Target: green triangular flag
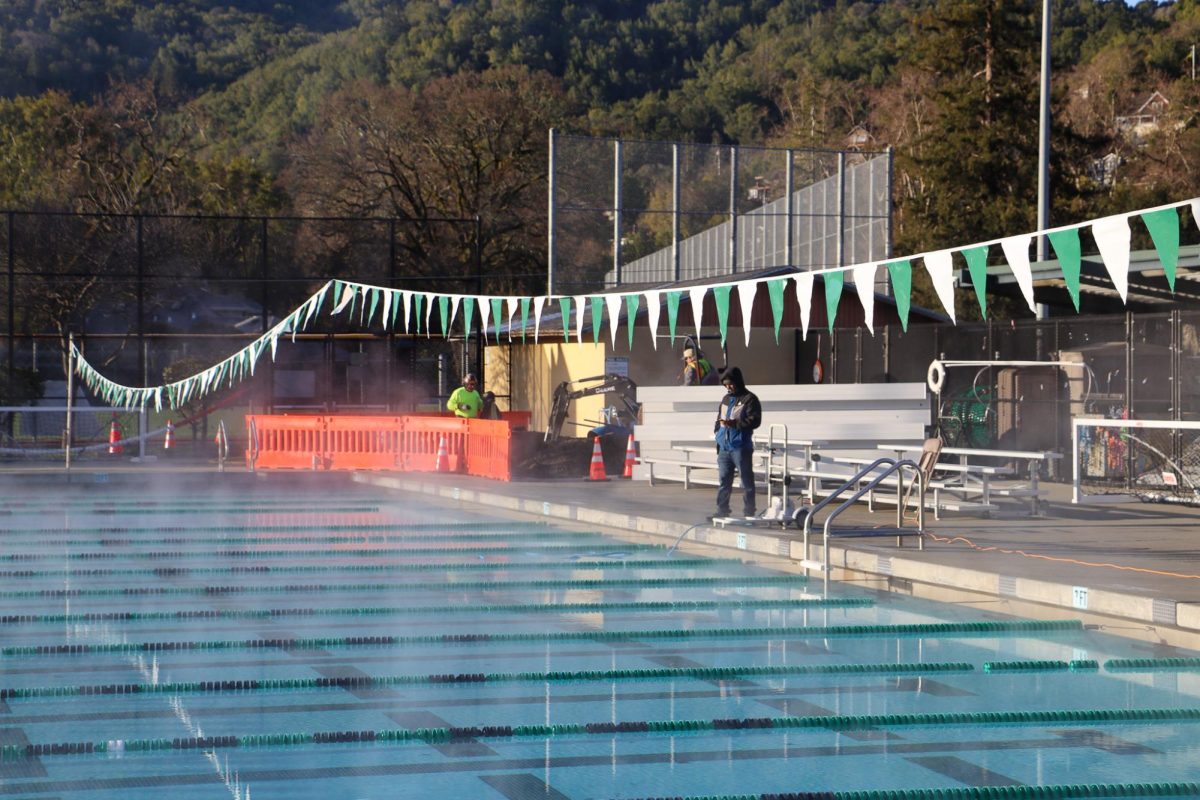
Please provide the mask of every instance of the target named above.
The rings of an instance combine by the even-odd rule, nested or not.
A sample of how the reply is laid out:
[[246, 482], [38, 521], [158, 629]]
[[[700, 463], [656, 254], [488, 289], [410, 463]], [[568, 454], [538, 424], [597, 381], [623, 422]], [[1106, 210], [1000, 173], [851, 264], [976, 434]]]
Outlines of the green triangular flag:
[[395, 330], [403, 295], [393, 290], [394, 296], [391, 304], [390, 327]]
[[520, 302], [521, 328], [521, 339], [524, 343], [526, 336], [526, 330], [531, 300], [529, 297], [521, 297]]
[[726, 343], [729, 306], [730, 295], [732, 286], [727, 285], [712, 287], [713, 294], [716, 306], [722, 348]]
[[[569, 342], [570, 326], [570, 314], [571, 300], [569, 296], [560, 298], [559, 302], [561, 311], [562, 319], [564, 342]], [[581, 310], [577, 310], [577, 313], [581, 313]]]
[[1076, 311], [1079, 311], [1080, 303], [1081, 245], [1077, 227], [1048, 233], [1047, 236], [1058, 258], [1066, 286]]
[[498, 298], [492, 298], [490, 302], [492, 313], [494, 335], [497, 342], [499, 342], [500, 334], [499, 328], [502, 317], [502, 299]]
[[1144, 213], [1140, 215], [1150, 234], [1164, 268], [1164, 272], [1171, 290], [1174, 294], [1179, 248], [1179, 221], [1177, 209], [1173, 207]]
[[591, 317], [593, 337], [593, 344], [598, 343], [603, 311], [604, 302], [604, 298], [600, 296], [591, 296]]
[[357, 287], [347, 287], [351, 294], [350, 302], [348, 314], [348, 319], [352, 320], [353, 315], [358, 299], [358, 292]]
[[844, 284], [845, 274], [841, 270], [822, 274], [825, 295], [828, 331], [832, 333], [840, 298]]
[[378, 289], [372, 289], [370, 292], [370, 303], [366, 318], [366, 326], [370, 326], [373, 320], [374, 314], [380, 299], [380, 293]]
[[983, 245], [976, 247], [960, 251], [967, 263], [970, 274], [982, 315], [986, 320], [986, 265], [988, 254], [988, 245]]
[[464, 331], [466, 336], [470, 337], [471, 333], [475, 308], [475, 298], [471, 296], [463, 298], [464, 316]]
[[886, 264], [892, 284], [892, 289], [897, 311], [903, 331], [907, 331], [909, 316], [911, 296], [912, 274], [911, 263], [907, 258]]
[[633, 343], [635, 322], [640, 305], [640, 295], [634, 294], [629, 294], [624, 297], [626, 309], [626, 322], [628, 333], [628, 344], [631, 351]]
[[676, 336], [677, 319], [682, 292], [676, 291], [666, 293], [670, 341], [673, 347]]
[[443, 295], [438, 297], [438, 307], [441, 327], [444, 337], [448, 338], [449, 332], [449, 298]]
[[773, 316], [773, 320], [774, 332], [776, 344], [778, 344], [784, 304], [784, 292], [786, 279], [767, 281], [768, 293]]
[[413, 299], [415, 322], [415, 329], [417, 333], [422, 333], [422, 323], [423, 317], [422, 312], [425, 296], [419, 293], [413, 293]]

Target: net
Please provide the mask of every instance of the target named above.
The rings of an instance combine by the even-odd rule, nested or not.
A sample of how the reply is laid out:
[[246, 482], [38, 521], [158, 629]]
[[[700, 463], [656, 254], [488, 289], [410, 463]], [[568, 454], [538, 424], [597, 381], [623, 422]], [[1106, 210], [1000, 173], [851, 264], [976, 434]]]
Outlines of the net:
[[1116, 495], [1133, 495], [1146, 502], [1162, 502], [1200, 505], [1200, 422], [1178, 421], [1075, 419], [1073, 423], [1075, 464], [1074, 483], [1076, 503]]
[[[67, 407], [63, 406], [15, 406], [0, 408], [0, 461], [41, 460], [63, 459], [66, 440]], [[108, 451], [115, 448], [109, 440], [116, 422], [118, 452], [137, 456], [146, 441], [155, 436], [161, 436], [164, 431], [147, 431], [145, 412], [139, 408], [122, 408], [77, 406], [72, 409], [72, 457], [94, 457], [116, 455]]]

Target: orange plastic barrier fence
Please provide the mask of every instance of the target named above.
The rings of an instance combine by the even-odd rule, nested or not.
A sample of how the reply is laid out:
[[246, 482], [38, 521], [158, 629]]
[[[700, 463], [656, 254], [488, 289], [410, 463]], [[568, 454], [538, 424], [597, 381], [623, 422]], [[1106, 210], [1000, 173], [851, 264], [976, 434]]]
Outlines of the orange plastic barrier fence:
[[511, 480], [512, 430], [528, 426], [529, 412], [518, 412], [511, 419], [481, 420], [444, 416], [405, 415], [401, 416], [298, 416], [246, 415], [249, 442], [246, 457], [248, 469], [374, 470], [436, 471], [439, 447], [445, 442], [449, 470], [505, 481]]

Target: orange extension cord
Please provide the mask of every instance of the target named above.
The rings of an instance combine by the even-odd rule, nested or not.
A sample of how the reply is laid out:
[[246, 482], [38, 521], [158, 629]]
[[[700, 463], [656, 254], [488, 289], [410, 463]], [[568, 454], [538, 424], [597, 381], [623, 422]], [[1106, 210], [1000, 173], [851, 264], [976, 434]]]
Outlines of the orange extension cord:
[[961, 536], [943, 537], [927, 532], [924, 535], [936, 542], [948, 544], [963, 544], [972, 549], [982, 552], [995, 552], [1054, 562], [1090, 567], [1109, 568], [1124, 571], [1153, 575], [1179, 578], [1200, 580], [1200, 575], [1181, 573], [1122, 565], [1105, 562], [1091, 562], [1027, 552], [1022, 550], [1001, 548], [996, 546], [986, 546], [978, 545]]

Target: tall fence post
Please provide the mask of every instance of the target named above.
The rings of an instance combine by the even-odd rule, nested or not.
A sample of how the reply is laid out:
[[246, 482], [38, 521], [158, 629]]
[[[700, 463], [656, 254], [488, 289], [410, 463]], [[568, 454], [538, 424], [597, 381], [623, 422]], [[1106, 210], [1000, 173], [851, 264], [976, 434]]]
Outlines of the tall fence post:
[[738, 166], [738, 147], [734, 144], [730, 149], [729, 215], [729, 274], [737, 274], [738, 268], [737, 249], [738, 245], [737, 204]]
[[673, 280], [677, 282], [681, 280], [680, 224], [681, 204], [680, 179], [680, 147], [678, 143], [673, 143], [672, 148], [672, 212], [671, 235], [672, 239], [671, 252]]
[[620, 287], [622, 280], [621, 266], [622, 250], [621, 244], [622, 230], [622, 143], [620, 139], [615, 139], [613, 143], [614, 151], [613, 196], [612, 261], [616, 287]]
[[555, 151], [556, 135], [556, 130], [550, 127], [548, 135], [548, 181], [547, 254], [547, 270], [546, 295], [553, 295], [555, 291], [555, 233], [556, 219], [555, 196], [556, 174], [556, 155]]
[[7, 354], [8, 358], [7, 369], [8, 385], [12, 387], [15, 375], [15, 338], [16, 334], [15, 321], [15, 296], [14, 235], [15, 231], [14, 212], [10, 211], [6, 213], [7, 243], [6, 251], [7, 273], [7, 310], [8, 314], [7, 327]]
[[146, 349], [144, 314], [145, 284], [143, 233], [143, 217], [139, 214], [135, 218], [136, 262], [136, 332], [138, 367], [139, 379], [144, 387], [150, 385]]
[[785, 204], [786, 229], [785, 240], [785, 266], [794, 267], [794, 247], [793, 222], [795, 214], [794, 190], [794, 150], [786, 149], [785, 178], [785, 193], [786, 197]]

